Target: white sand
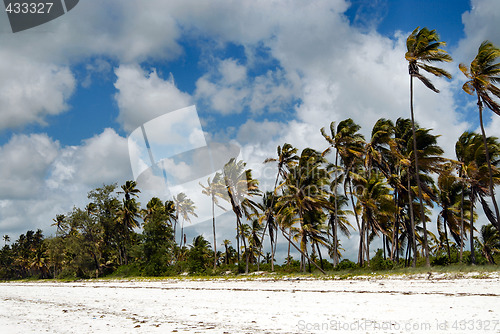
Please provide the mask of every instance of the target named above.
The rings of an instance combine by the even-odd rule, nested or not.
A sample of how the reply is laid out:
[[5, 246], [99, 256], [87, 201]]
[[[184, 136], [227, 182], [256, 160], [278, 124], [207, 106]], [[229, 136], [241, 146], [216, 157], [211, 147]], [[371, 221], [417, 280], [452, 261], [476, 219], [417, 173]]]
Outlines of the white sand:
[[500, 278], [491, 276], [487, 279], [439, 279], [435, 276], [429, 280], [423, 277], [410, 279], [324, 280], [285, 279], [276, 281], [268, 279], [195, 281], [191, 280], [140, 281], [88, 281], [65, 283], [46, 282], [26, 283], [0, 283], [0, 333], [232, 333], [460, 333], [500, 333]]

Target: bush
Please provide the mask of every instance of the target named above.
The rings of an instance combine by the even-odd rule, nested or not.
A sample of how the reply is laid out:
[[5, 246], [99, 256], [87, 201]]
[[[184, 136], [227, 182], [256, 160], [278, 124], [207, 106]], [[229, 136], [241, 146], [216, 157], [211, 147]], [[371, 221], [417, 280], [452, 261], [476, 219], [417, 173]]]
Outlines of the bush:
[[395, 265], [393, 261], [386, 259], [383, 258], [383, 253], [382, 249], [378, 249], [375, 256], [370, 260], [370, 268], [374, 270], [383, 270], [392, 269]]
[[354, 269], [358, 267], [358, 265], [357, 264], [353, 262], [348, 259], [343, 259], [335, 269], [337, 270], [341, 270]]

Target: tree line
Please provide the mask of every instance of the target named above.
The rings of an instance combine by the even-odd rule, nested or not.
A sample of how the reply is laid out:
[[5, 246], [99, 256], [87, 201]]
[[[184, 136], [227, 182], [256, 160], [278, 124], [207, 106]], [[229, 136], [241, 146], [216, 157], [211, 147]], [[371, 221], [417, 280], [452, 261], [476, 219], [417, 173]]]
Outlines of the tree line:
[[[44, 277], [93, 277], [127, 271], [147, 275], [166, 275], [187, 272], [247, 272], [264, 268], [273, 271], [277, 269], [311, 271], [313, 266], [322, 272], [329, 269], [356, 266], [414, 266], [460, 262], [493, 264], [500, 249], [500, 233], [499, 212], [494, 189], [500, 182], [500, 145], [497, 138], [486, 136], [483, 123], [484, 106], [500, 116], [500, 107], [495, 99], [500, 97], [500, 89], [495, 86], [500, 80], [500, 49], [487, 41], [483, 42], [470, 66], [460, 64], [460, 69], [468, 79], [462, 88], [467, 94], [476, 94], [481, 133], [465, 132], [457, 139], [454, 157], [445, 157], [432, 129], [423, 128], [415, 121], [413, 83], [414, 77], [435, 92], [440, 92], [422, 72], [451, 78], [450, 74], [432, 63], [452, 61], [436, 31], [416, 28], [407, 39], [407, 54], [410, 83], [410, 119], [400, 118], [394, 121], [382, 117], [374, 124], [369, 139], [360, 134], [360, 126], [349, 118], [321, 129], [326, 144], [321, 148], [307, 148], [300, 151], [288, 142], [277, 147], [277, 154], [263, 162], [277, 167], [273, 190], [263, 192], [244, 162], [231, 159], [221, 171], [200, 185], [200, 191], [210, 199], [212, 211], [212, 239], [199, 235], [188, 246], [183, 227], [196, 213], [196, 204], [182, 192], [164, 203], [154, 196], [143, 209], [137, 199], [139, 190], [135, 181], [128, 181], [117, 190], [117, 185], [105, 185], [88, 193], [89, 204], [53, 219], [57, 235], [45, 239], [41, 231], [29, 231], [11, 245], [9, 236], [4, 236], [5, 245], [0, 252], [0, 277], [9, 278], [37, 276]], [[235, 245], [228, 239], [217, 241], [215, 207], [225, 209], [234, 211], [236, 236]], [[342, 243], [355, 230], [359, 235], [357, 264], [343, 258]], [[288, 244], [287, 258], [282, 266], [274, 264], [279, 237]], [[382, 248], [370, 259], [370, 247], [376, 239], [380, 240]], [[480, 205], [488, 222], [478, 230], [478, 210]], [[431, 221], [434, 208], [440, 209], [436, 221]], [[270, 252], [263, 254], [264, 242], [269, 242]], [[437, 233], [431, 232], [430, 224], [435, 224]], [[217, 250], [217, 245], [224, 246], [223, 251]], [[466, 240], [470, 250], [465, 252]], [[299, 257], [293, 260], [292, 253]]]

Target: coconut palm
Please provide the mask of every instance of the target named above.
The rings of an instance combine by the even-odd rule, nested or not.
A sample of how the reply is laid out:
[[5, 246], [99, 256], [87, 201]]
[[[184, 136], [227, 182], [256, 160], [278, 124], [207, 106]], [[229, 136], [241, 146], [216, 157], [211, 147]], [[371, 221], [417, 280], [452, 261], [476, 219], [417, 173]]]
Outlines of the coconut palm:
[[440, 68], [428, 64], [435, 62], [448, 62], [452, 61], [451, 56], [445, 51], [440, 48], [447, 43], [440, 41], [439, 36], [435, 30], [429, 30], [425, 27], [419, 30], [418, 26], [410, 35], [407, 39], [406, 43], [407, 47], [407, 51], [404, 58], [409, 62], [410, 88], [410, 108], [412, 125], [413, 139], [413, 146], [415, 154], [415, 172], [417, 183], [418, 193], [420, 205], [420, 213], [423, 224], [424, 238], [424, 252], [426, 260], [426, 266], [430, 266], [428, 243], [427, 242], [427, 232], [423, 201], [422, 196], [422, 192], [419, 175], [419, 167], [416, 132], [415, 128], [413, 100], [413, 78], [416, 77], [427, 87], [437, 93], [439, 92], [429, 80], [420, 73], [420, 69], [439, 77], [445, 76], [450, 79], [452, 75]]
[[470, 95], [476, 94], [479, 113], [479, 117], [489, 175], [489, 190], [495, 210], [495, 219], [494, 224], [500, 232], [500, 217], [499, 210], [495, 196], [493, 178], [494, 174], [492, 169], [487, 139], [483, 122], [483, 106], [487, 107], [499, 116], [500, 114], [500, 106], [497, 102], [493, 100], [493, 96], [500, 98], [500, 89], [493, 84], [500, 83], [500, 62], [497, 62], [500, 57], [500, 49], [488, 41], [484, 41], [478, 49], [478, 53], [472, 62], [469, 68], [465, 64], [460, 64], [459, 68], [469, 80], [463, 86], [463, 90]]
[[493, 257], [493, 253], [500, 253], [500, 232], [491, 224], [481, 226], [479, 242], [483, 254], [487, 260], [491, 264], [496, 264]]
[[[493, 213], [485, 199], [486, 196], [490, 196], [488, 165], [486, 161], [485, 146], [481, 136], [474, 133], [464, 132], [459, 139], [456, 148], [457, 159], [462, 165], [463, 180], [469, 186], [470, 212], [470, 236], [471, 260], [474, 265], [475, 261], [474, 240], [474, 207], [476, 200], [480, 201], [486, 216], [492, 224], [496, 221]], [[495, 137], [487, 137], [487, 143], [490, 153], [490, 158], [493, 158], [494, 163], [492, 167], [495, 171], [499, 163], [498, 158], [500, 155], [500, 146]], [[494, 184], [500, 184], [500, 175], [496, 172], [493, 179]]]
[[10, 243], [10, 237], [8, 235], [4, 235], [3, 238], [4, 242], [4, 246], [6, 246], [9, 241]]
[[[364, 169], [361, 173], [351, 173], [355, 187], [355, 195], [358, 199], [357, 204], [358, 206], [357, 211], [359, 211], [362, 222], [360, 233], [360, 243], [366, 243], [359, 247], [360, 251], [366, 250], [366, 257], [368, 264], [370, 259], [369, 252], [369, 246], [371, 239], [370, 235], [382, 233], [387, 236], [390, 234], [386, 227], [388, 223], [394, 215], [395, 206], [391, 194], [392, 189], [388, 187], [385, 178], [383, 178], [381, 173], [371, 173]], [[361, 266], [364, 262], [364, 255], [359, 253], [360, 262]]]
[[239, 269], [241, 264], [240, 257], [240, 247], [239, 243], [240, 237], [243, 241], [246, 257], [246, 265], [245, 272], [248, 273], [249, 257], [248, 259], [247, 245], [246, 241], [242, 234], [242, 224], [241, 220], [243, 216], [248, 217], [253, 213], [257, 213], [258, 204], [250, 198], [256, 195], [260, 195], [260, 192], [258, 188], [258, 181], [252, 177], [251, 169], [245, 169], [246, 164], [242, 161], [237, 161], [233, 157], [228, 163], [224, 165], [223, 172], [223, 176], [226, 194], [223, 198], [230, 203], [232, 209], [236, 216], [237, 234], [236, 238], [237, 240], [238, 262]]
[[[330, 195], [329, 200], [333, 208], [336, 200], [337, 206], [337, 216], [335, 217], [333, 210], [330, 210], [329, 220], [328, 225], [330, 227], [332, 240], [331, 247], [330, 251], [332, 258], [335, 258], [334, 252], [336, 251], [337, 253], [336, 257], [339, 258], [341, 257], [339, 238], [340, 236], [333, 234], [339, 230], [341, 233], [349, 238], [351, 234], [349, 228], [353, 228], [348, 218], [349, 215], [353, 215], [353, 211], [343, 209], [348, 206], [348, 197], [344, 195], [338, 194], [337, 197]], [[336, 230], [331, 228], [334, 224], [334, 219], [338, 220], [336, 224], [337, 228]], [[338, 239], [336, 243], [334, 242], [335, 238]]]
[[[319, 153], [309, 148], [302, 150], [298, 165], [292, 167], [285, 181], [280, 186], [283, 190], [283, 194], [278, 200], [277, 206], [280, 208], [279, 214], [283, 217], [279, 220], [292, 222], [291, 228], [296, 222], [300, 241], [300, 248], [291, 243], [301, 254], [301, 267], [305, 271], [305, 260], [311, 261], [308, 255], [307, 247], [308, 239], [311, 233], [310, 226], [305, 219], [305, 212], [327, 210], [331, 207], [325, 187], [329, 184], [329, 174], [323, 167], [324, 160]], [[291, 242], [290, 238], [283, 233], [284, 236]]]
[[[272, 194], [268, 194], [264, 197], [263, 201], [266, 223], [260, 244], [262, 248], [264, 238], [267, 228], [269, 228], [269, 235], [271, 239], [271, 246], [272, 250], [271, 255], [271, 270], [274, 271], [274, 254], [275, 250], [273, 248], [273, 236], [277, 236], [278, 225], [269, 226], [274, 223], [274, 218], [271, 216], [274, 214], [273, 210], [275, 202], [276, 192], [280, 176], [282, 180], [286, 179], [289, 169], [297, 164], [298, 158], [297, 154], [297, 149], [286, 142], [283, 147], [279, 146], [277, 148], [277, 158], [267, 158], [263, 163], [277, 162], [277, 172], [274, 186]], [[273, 232], [270, 228], [274, 228]]]
[[270, 246], [271, 250], [270, 255], [271, 271], [274, 271], [274, 255], [276, 250], [277, 232], [278, 227], [276, 223], [275, 216], [275, 196], [273, 192], [268, 191], [263, 194], [262, 203], [259, 205], [263, 213], [259, 218], [259, 222], [261, 223], [265, 220], [266, 222], [260, 243], [259, 255], [258, 262], [258, 270], [260, 270], [260, 255], [262, 251], [262, 244], [267, 227], [269, 231]]
[[66, 234], [66, 231], [68, 227], [68, 225], [66, 221], [66, 216], [62, 214], [58, 214], [60, 215], [56, 215], [56, 218], [52, 220], [55, 222], [50, 226], [56, 226], [56, 236], [57, 234], [61, 235]]
[[439, 190], [438, 193], [438, 203], [442, 210], [438, 213], [437, 226], [440, 237], [440, 245], [444, 239], [445, 242], [449, 261], [451, 261], [451, 256], [448, 233], [449, 230], [456, 243], [461, 243], [461, 223], [460, 219], [461, 215], [461, 208], [463, 204], [462, 199], [462, 184], [459, 178], [455, 175], [453, 173], [456, 168], [455, 164], [449, 163], [443, 166], [442, 173], [439, 174], [437, 184]]
[[[350, 118], [340, 122], [336, 128], [334, 121], [330, 125], [330, 134], [328, 135], [322, 127], [321, 132], [326, 141], [328, 142], [329, 146], [322, 154], [324, 156], [330, 152], [332, 148], [335, 148], [335, 162], [333, 166], [334, 172], [333, 182], [331, 186], [334, 192], [334, 198], [336, 198], [338, 193], [339, 175], [339, 170], [344, 176], [344, 190], [346, 190], [346, 186], [350, 184], [349, 172], [354, 169], [355, 165], [360, 162], [364, 152], [364, 137], [358, 132], [361, 127]], [[334, 265], [338, 265], [338, 239], [334, 237], [333, 244]], [[338, 219], [333, 219], [332, 234], [338, 236], [337, 227], [337, 223]], [[337, 217], [338, 213], [338, 202], [334, 201], [334, 216]], [[359, 229], [359, 220], [354, 208], [356, 221]], [[353, 195], [351, 193], [351, 201], [355, 208]], [[339, 166], [339, 157], [343, 166], [343, 170]]]
[[184, 230], [184, 222], [191, 222], [190, 216], [198, 217], [195, 211], [196, 207], [191, 199], [189, 199], [185, 193], [182, 192], [174, 196], [173, 200], [175, 204], [177, 215], [177, 221], [180, 215], [182, 219], [181, 228], [181, 233], [180, 246], [181, 250], [185, 243]]
[[210, 197], [212, 205], [213, 231], [214, 258], [214, 270], [216, 269], [217, 259], [216, 236], [216, 229], [215, 206], [216, 206], [225, 211], [227, 210], [218, 203], [218, 198], [224, 197], [226, 194], [224, 185], [222, 181], [222, 176], [220, 173], [216, 173], [213, 178], [213, 180], [210, 179], [210, 176], [207, 180], [207, 184], [205, 187], [203, 184], [199, 183], [202, 188], [202, 193]]

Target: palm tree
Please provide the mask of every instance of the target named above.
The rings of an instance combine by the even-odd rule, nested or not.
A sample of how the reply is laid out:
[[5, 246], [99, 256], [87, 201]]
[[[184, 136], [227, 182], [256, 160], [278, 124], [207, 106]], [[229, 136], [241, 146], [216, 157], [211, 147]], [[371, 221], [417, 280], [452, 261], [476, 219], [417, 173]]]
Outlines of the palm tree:
[[[180, 248], [182, 249], [184, 243], [183, 242], [185, 238], [183, 232], [184, 222], [190, 222], [190, 216], [198, 217], [195, 211], [196, 207], [193, 201], [187, 197], [185, 193], [181, 192], [174, 197], [175, 207], [176, 205], [177, 220], [179, 216], [183, 218], [181, 225], [181, 233]], [[175, 227], [174, 230], [175, 232]]]
[[251, 169], [245, 169], [246, 164], [242, 161], [237, 161], [233, 158], [223, 167], [223, 173], [225, 188], [227, 192], [227, 196], [222, 197], [231, 204], [232, 209], [236, 216], [237, 234], [238, 267], [240, 268], [241, 263], [240, 258], [240, 247], [239, 243], [240, 237], [243, 241], [246, 257], [246, 264], [245, 273], [248, 273], [249, 258], [249, 254], [247, 250], [247, 244], [245, 239], [242, 234], [242, 224], [241, 220], [244, 216], [249, 217], [253, 211], [256, 214], [258, 205], [250, 197], [261, 194], [258, 188], [258, 181], [252, 177]]
[[[276, 192], [280, 177], [284, 181], [290, 168], [296, 165], [298, 160], [297, 151], [291, 144], [285, 143], [283, 147], [279, 146], [277, 148], [277, 158], [267, 158], [264, 162], [265, 164], [271, 162], [278, 162], [277, 166], [278, 169], [272, 194], [267, 194], [263, 200], [263, 205], [265, 212], [266, 225], [265, 225], [260, 245], [263, 246], [263, 238], [268, 227], [268, 225], [270, 230], [269, 233], [271, 240], [272, 255], [271, 264], [272, 271], [274, 271], [274, 253], [275, 251], [272, 246], [273, 242], [272, 237], [277, 234], [277, 225], [273, 226], [269, 226], [270, 224], [274, 223], [274, 218], [271, 216], [274, 214], [273, 210], [275, 202]], [[274, 228], [273, 232], [270, 228]]]
[[481, 226], [479, 243], [483, 254], [490, 264], [496, 264], [493, 257], [493, 252], [500, 252], [500, 232], [491, 224]]
[[[493, 224], [496, 221], [494, 215], [485, 199], [485, 197], [490, 195], [488, 167], [486, 160], [485, 146], [481, 136], [468, 132], [464, 132], [459, 139], [456, 148], [457, 159], [462, 165], [463, 180], [469, 186], [470, 212], [470, 236], [471, 260], [473, 264], [475, 263], [474, 240], [474, 206], [476, 201], [480, 200], [484, 212], [489, 221]], [[496, 168], [499, 162], [498, 158], [500, 155], [500, 146], [495, 137], [487, 137], [487, 142], [490, 152], [490, 158], [494, 159], [495, 163], [492, 167]], [[500, 184], [500, 176], [495, 172], [493, 180], [494, 184]]]
[[488, 165], [489, 181], [489, 190], [495, 210], [495, 220], [494, 224], [500, 232], [500, 217], [499, 210], [495, 196], [494, 189], [493, 174], [488, 146], [483, 121], [483, 106], [485, 105], [496, 114], [500, 116], [500, 105], [493, 100], [492, 94], [500, 99], [500, 89], [493, 84], [500, 83], [500, 62], [496, 62], [500, 55], [500, 49], [488, 41], [484, 41], [478, 49], [478, 53], [472, 62], [469, 68], [464, 64], [460, 64], [459, 68], [469, 80], [463, 86], [463, 90], [470, 95], [476, 93], [480, 124], [485, 150], [486, 160]]
[[[303, 270], [305, 270], [305, 258], [311, 263], [308, 255], [307, 246], [308, 239], [312, 233], [311, 226], [305, 218], [306, 213], [310, 214], [310, 211], [318, 211], [331, 209], [331, 207], [325, 187], [329, 184], [329, 174], [323, 167], [324, 160], [321, 154], [309, 148], [303, 150], [298, 165], [291, 168], [284, 183], [279, 187], [283, 187], [283, 194], [278, 200], [278, 205], [281, 215], [289, 218], [283, 219], [298, 224], [298, 228], [300, 243], [300, 249], [293, 244], [301, 253], [301, 265]], [[283, 233], [284, 237], [291, 240]], [[313, 263], [322, 271], [314, 262]]]
[[55, 222], [50, 226], [56, 226], [56, 234], [65, 234], [68, 227], [67, 223], [65, 222], [66, 216], [62, 214], [58, 214], [60, 215], [56, 215], [56, 218], [52, 220]]
[[7, 243], [10, 242], [10, 237], [8, 235], [4, 235], [3, 238], [4, 242], [4, 246], [6, 246]]
[[211, 182], [210, 176], [207, 180], [207, 185], [200, 184], [203, 190], [202, 191], [203, 194], [209, 196], [211, 199], [212, 205], [213, 227], [213, 234], [214, 256], [214, 271], [216, 268], [217, 260], [216, 237], [216, 230], [215, 209], [215, 205], [225, 211], [227, 210], [218, 203], [218, 198], [226, 196], [224, 190], [225, 190], [224, 185], [222, 181], [222, 177], [220, 173], [216, 173], [212, 181]]
[[223, 240], [223, 242], [225, 249], [225, 254], [224, 256], [225, 260], [225, 264], [228, 265], [230, 264], [230, 259], [234, 257], [234, 249], [229, 245], [231, 245], [231, 241], [227, 239]]
[[138, 193], [140, 193], [140, 190], [135, 187], [137, 187], [137, 183], [134, 181], [126, 181], [126, 183], [120, 187], [124, 191], [118, 193], [124, 193], [125, 199], [127, 201], [131, 200], [131, 196], [136, 197], [138, 197]]
[[[369, 254], [370, 234], [377, 234], [381, 233], [387, 236], [390, 234], [386, 227], [389, 221], [394, 215], [395, 206], [390, 192], [393, 190], [388, 187], [384, 178], [378, 173], [372, 173], [365, 170], [360, 173], [352, 173], [356, 190], [355, 194], [358, 199], [358, 208], [362, 221], [362, 227], [360, 231], [360, 243], [365, 242], [365, 244], [359, 247], [360, 251], [366, 248], [366, 256], [368, 264], [370, 258]], [[364, 264], [363, 253], [358, 256], [361, 260], [360, 264]]]
[[[133, 231], [133, 229], [139, 227], [139, 221], [137, 220], [140, 216], [139, 204], [134, 197], [138, 197], [140, 190], [136, 188], [136, 181], [127, 181], [121, 188], [124, 194], [124, 198], [122, 202], [122, 207], [118, 210], [116, 219], [117, 227], [118, 248], [120, 264], [128, 264], [127, 248], [126, 245], [130, 240], [130, 236]], [[87, 214], [89, 214], [93, 211], [93, 207], [90, 204], [87, 208]]]
[[442, 208], [438, 215], [437, 226], [440, 237], [440, 241], [444, 239], [446, 243], [447, 252], [449, 261], [451, 261], [451, 255], [448, 234], [448, 229], [457, 244], [461, 242], [460, 236], [461, 234], [461, 225], [460, 220], [461, 206], [463, 210], [462, 193], [462, 184], [457, 176], [452, 173], [455, 169], [455, 165], [451, 163], [447, 163], [443, 168], [441, 173], [439, 174], [437, 184], [439, 190], [438, 195], [438, 203]]
[[[364, 137], [358, 132], [361, 127], [350, 118], [340, 122], [336, 128], [334, 121], [330, 125], [330, 135], [326, 134], [324, 128], [320, 129], [322, 134], [330, 146], [321, 154], [324, 156], [330, 152], [332, 148], [335, 148], [334, 178], [332, 186], [334, 193], [334, 197], [337, 198], [338, 184], [340, 179], [338, 173], [340, 169], [339, 162], [339, 157], [344, 167], [342, 171], [344, 175], [344, 191], [350, 182], [349, 172], [354, 169], [355, 165], [359, 163], [364, 151]], [[331, 227], [334, 236], [333, 245], [334, 265], [338, 265], [339, 261], [338, 254], [338, 238], [334, 237], [338, 235], [337, 217], [335, 218]], [[359, 230], [359, 220], [355, 209], [353, 193], [351, 195], [351, 200], [354, 210], [356, 220]], [[338, 217], [338, 201], [334, 201], [334, 216]]]
[[452, 61], [451, 56], [445, 51], [441, 49], [446, 43], [439, 40], [439, 36], [435, 30], [429, 30], [425, 27], [420, 30], [418, 26], [410, 35], [407, 39], [407, 50], [405, 57], [409, 64], [410, 86], [410, 106], [413, 137], [413, 143], [415, 155], [415, 172], [417, 183], [418, 193], [420, 204], [420, 209], [421, 219], [423, 223], [424, 239], [424, 252], [426, 260], [426, 267], [430, 266], [428, 243], [427, 242], [427, 232], [425, 216], [422, 195], [422, 191], [419, 176], [419, 169], [418, 156], [414, 116], [413, 97], [413, 78], [416, 77], [426, 86], [438, 94], [439, 91], [427, 78], [419, 73], [420, 69], [439, 77], [445, 76], [450, 79], [452, 75], [440, 68], [428, 65], [433, 62], [448, 62]]

